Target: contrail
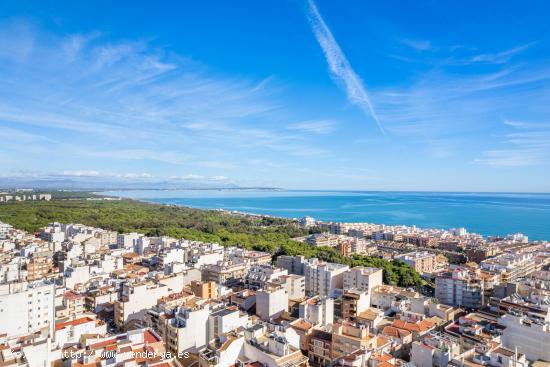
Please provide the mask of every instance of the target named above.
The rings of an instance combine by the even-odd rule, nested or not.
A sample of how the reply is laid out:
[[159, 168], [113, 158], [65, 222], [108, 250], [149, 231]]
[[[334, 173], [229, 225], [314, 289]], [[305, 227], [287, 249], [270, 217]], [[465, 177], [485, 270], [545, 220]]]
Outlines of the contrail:
[[384, 130], [374, 109], [362, 81], [354, 71], [320, 14], [313, 0], [308, 0], [309, 9], [308, 10], [308, 18], [315, 36], [323, 51], [331, 72], [332, 77], [343, 84], [349, 101], [357, 106], [366, 114], [370, 116], [374, 119], [383, 134]]

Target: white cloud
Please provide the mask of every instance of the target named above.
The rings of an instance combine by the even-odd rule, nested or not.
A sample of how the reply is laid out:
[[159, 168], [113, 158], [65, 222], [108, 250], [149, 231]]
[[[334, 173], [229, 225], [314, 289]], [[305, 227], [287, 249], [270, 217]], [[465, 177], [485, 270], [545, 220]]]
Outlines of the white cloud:
[[300, 131], [306, 133], [323, 134], [327, 134], [332, 132], [336, 129], [337, 123], [333, 121], [327, 120], [311, 120], [309, 121], [304, 121], [288, 125], [286, 129]]
[[170, 180], [179, 181], [225, 181], [229, 180], [229, 178], [224, 176], [207, 176], [195, 174], [188, 174], [184, 175], [178, 176], [173, 176], [169, 177]]
[[103, 175], [98, 171], [90, 170], [78, 170], [76, 171], [63, 171], [60, 175], [60, 176], [71, 177], [98, 177]]
[[534, 166], [544, 164], [550, 156], [550, 125], [545, 123], [521, 122], [505, 120], [504, 124], [514, 129], [503, 137], [502, 142], [505, 148], [484, 151], [482, 157], [474, 160], [474, 163], [498, 167], [509, 167]]
[[533, 45], [533, 43], [527, 43], [529, 44], [522, 45], [506, 50], [494, 53], [489, 53], [479, 54], [472, 57], [469, 61], [476, 63], [501, 64], [509, 62], [512, 58], [519, 54], [523, 52]]
[[313, 0], [308, 0], [309, 9], [308, 16], [312, 29], [323, 51], [329, 67], [332, 76], [343, 84], [349, 101], [357, 106], [367, 115], [374, 119], [380, 131], [384, 131], [372, 104], [365, 87], [362, 81], [352, 68], [348, 60], [321, 16]]
[[[27, 157], [40, 150], [42, 158], [58, 159], [62, 155], [86, 160], [99, 159], [118, 161], [152, 161], [164, 165], [195, 165], [199, 167], [215, 169], [230, 169], [236, 163], [202, 158], [217, 155], [219, 151], [238, 148], [243, 151], [264, 148], [281, 156], [309, 155], [326, 150], [315, 147], [316, 141], [281, 127], [279, 121], [295, 120], [278, 99], [279, 86], [275, 77], [270, 75], [262, 79], [235, 77], [220, 74], [191, 59], [170, 53], [145, 41], [124, 41], [110, 42], [100, 33], [57, 35], [46, 32], [28, 22], [20, 22], [16, 24], [0, 23], [0, 80], [0, 125], [7, 124], [6, 128], [0, 127], [0, 135], [15, 136], [18, 140], [36, 143], [31, 147], [25, 147]], [[14, 157], [23, 151], [21, 147], [11, 144], [5, 148]]]
[[427, 51], [433, 49], [433, 46], [429, 40], [422, 40], [406, 39], [402, 39], [401, 42], [402, 43], [416, 51]]

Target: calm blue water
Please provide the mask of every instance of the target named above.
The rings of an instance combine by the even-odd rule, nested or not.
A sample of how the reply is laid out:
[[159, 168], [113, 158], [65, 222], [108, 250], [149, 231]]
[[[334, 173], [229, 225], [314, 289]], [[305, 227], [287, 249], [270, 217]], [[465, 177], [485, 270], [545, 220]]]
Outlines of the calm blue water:
[[104, 194], [120, 196], [160, 203], [181, 205], [199, 208], [215, 209], [220, 208], [245, 212], [293, 218], [298, 218], [308, 215], [323, 221], [362, 222], [382, 223], [390, 225], [402, 224], [433, 228], [443, 228], [464, 227], [469, 231], [487, 235], [503, 235], [518, 232], [526, 234], [533, 240], [550, 240], [550, 194], [464, 193], [388, 192], [338, 192], [247, 190], [187, 190], [169, 191], [141, 190], [139, 191], [111, 191]]

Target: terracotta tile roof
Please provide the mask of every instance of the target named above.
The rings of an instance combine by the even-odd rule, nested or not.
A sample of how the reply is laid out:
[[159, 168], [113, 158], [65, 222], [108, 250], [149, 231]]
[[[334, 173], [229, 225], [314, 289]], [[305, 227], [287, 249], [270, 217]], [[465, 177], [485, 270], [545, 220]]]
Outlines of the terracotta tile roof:
[[155, 343], [160, 341], [160, 339], [154, 334], [149, 330], [145, 330], [144, 333], [144, 341], [148, 343]]
[[299, 330], [305, 331], [311, 329], [313, 325], [310, 323], [302, 319], [299, 319], [294, 322], [290, 324], [291, 327]]
[[387, 362], [391, 361], [394, 357], [388, 354], [384, 353], [382, 354], [376, 354], [371, 357], [371, 359], [381, 362]]
[[78, 294], [75, 293], [71, 291], [68, 291], [64, 293], [63, 297], [69, 300], [73, 300], [77, 299], [82, 298], [82, 295]]
[[406, 322], [402, 320], [394, 320], [391, 326], [401, 329], [407, 330], [411, 332], [423, 332], [428, 330], [434, 327], [434, 324], [426, 320], [423, 320], [417, 323], [414, 323]]
[[403, 338], [411, 334], [408, 330], [402, 329], [397, 328], [392, 326], [385, 326], [383, 330], [383, 334], [394, 337], [399, 338]]
[[90, 347], [93, 349], [99, 349], [107, 347], [108, 345], [112, 345], [117, 343], [117, 339], [116, 338], [114, 339], [110, 339], [100, 342], [93, 344]]
[[84, 317], [82, 318], [81, 318], [65, 322], [56, 324], [55, 326], [55, 330], [57, 331], [69, 326], [74, 326], [82, 324], [93, 321], [93, 319], [89, 317]]

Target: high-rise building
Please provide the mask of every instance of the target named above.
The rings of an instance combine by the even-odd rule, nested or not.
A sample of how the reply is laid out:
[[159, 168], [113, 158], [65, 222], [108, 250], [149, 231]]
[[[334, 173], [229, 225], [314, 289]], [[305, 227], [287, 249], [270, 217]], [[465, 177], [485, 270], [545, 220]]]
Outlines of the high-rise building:
[[345, 290], [350, 289], [356, 289], [369, 292], [370, 293], [376, 286], [382, 285], [383, 281], [383, 270], [378, 268], [366, 267], [355, 267], [348, 270], [344, 273], [343, 280], [343, 287]]
[[461, 268], [439, 274], [436, 278], [436, 283], [435, 296], [441, 303], [458, 307], [464, 307], [473, 309], [482, 307], [484, 304], [484, 287], [483, 282], [478, 275], [467, 269]]
[[5, 284], [0, 286], [0, 320], [2, 320], [0, 327], [0, 334], [6, 334], [12, 336], [17, 336], [32, 333], [44, 329], [48, 329], [50, 335], [53, 337], [54, 322], [55, 316], [55, 306], [54, 283], [47, 281], [37, 281], [30, 283], [25, 282], [19, 283]]
[[317, 259], [309, 259], [304, 265], [305, 285], [306, 291], [309, 295], [332, 296], [335, 290], [341, 290], [344, 286], [344, 273], [350, 268], [346, 265], [333, 263], [321, 262]]

